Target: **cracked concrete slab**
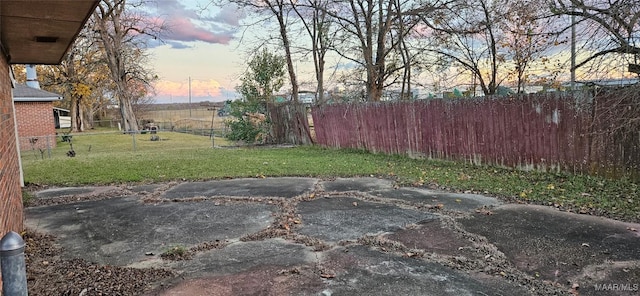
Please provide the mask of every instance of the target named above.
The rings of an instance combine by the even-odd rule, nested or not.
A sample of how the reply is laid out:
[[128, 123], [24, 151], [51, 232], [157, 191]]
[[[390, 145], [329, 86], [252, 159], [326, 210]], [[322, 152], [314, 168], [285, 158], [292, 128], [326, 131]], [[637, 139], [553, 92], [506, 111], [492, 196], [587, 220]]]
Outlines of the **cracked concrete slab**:
[[401, 257], [392, 254], [375, 251], [363, 246], [348, 247], [348, 252], [341, 250], [336, 250], [327, 255], [327, 263], [335, 272], [335, 277], [330, 280], [328, 286], [325, 290], [331, 295], [457, 295], [532, 295], [527, 289], [517, 284], [498, 278], [478, 280], [471, 275], [456, 271], [436, 263], [422, 261], [418, 259]]
[[[497, 199], [480, 195], [444, 193], [420, 188], [396, 188], [392, 181], [373, 178], [339, 178], [331, 181], [310, 178], [209, 180], [176, 184], [130, 186], [125, 189], [113, 187], [61, 188], [42, 191], [35, 196], [53, 205], [25, 208], [25, 226], [32, 230], [55, 235], [64, 249], [63, 258], [80, 258], [97, 263], [136, 267], [166, 267], [181, 273], [152, 295], [489, 295], [544, 295], [565, 293], [577, 284], [580, 295], [637, 295], [640, 277], [640, 225], [595, 217], [566, 213], [542, 206], [504, 205]], [[190, 260], [173, 262], [161, 259], [158, 255], [174, 246], [202, 246], [217, 241], [225, 243], [212, 249], [196, 249]], [[191, 199], [192, 197], [239, 197], [229, 200]], [[152, 191], [155, 204], [142, 202]], [[480, 213], [473, 211], [479, 207], [489, 207]], [[620, 291], [621, 287], [637, 288], [631, 291]], [[243, 243], [239, 238], [255, 240]], [[279, 198], [263, 200], [252, 197]], [[89, 200], [79, 202], [80, 195]]]
[[183, 260], [172, 263], [169, 266], [190, 275], [203, 276], [219, 276], [243, 272], [262, 265], [275, 266], [285, 269], [314, 262], [317, 259], [311, 249], [302, 245], [288, 242], [282, 239], [267, 239], [267, 240], [256, 242], [236, 242], [229, 245], [222, 249], [215, 249], [196, 255], [192, 260]]
[[327, 181], [323, 181], [322, 185], [325, 191], [335, 191], [339, 192], [354, 191], [359, 191], [366, 192], [376, 190], [381, 190], [392, 189], [394, 184], [393, 181], [384, 179], [372, 178], [336, 178], [335, 180]]
[[113, 190], [118, 189], [115, 187], [107, 186], [105, 187], [71, 187], [55, 188], [47, 189], [40, 191], [36, 193], [36, 197], [44, 199], [49, 198], [55, 198], [74, 195], [74, 196], [78, 196], [97, 195], [102, 193], [106, 193]]
[[498, 206], [502, 204], [497, 198], [474, 194], [464, 194], [443, 192], [425, 189], [415, 188], [399, 188], [401, 189], [375, 191], [372, 194], [376, 196], [384, 198], [397, 199], [414, 203], [421, 203], [435, 206], [441, 204], [443, 209], [464, 212], [469, 212], [481, 207], [489, 207]]
[[[620, 262], [640, 262], [640, 225], [603, 218], [562, 212], [548, 207], [528, 205], [506, 205], [491, 211], [492, 215], [478, 214], [461, 222], [466, 230], [487, 237], [489, 241], [502, 251], [517, 268], [532, 275], [553, 282], [566, 283], [572, 280], [580, 286], [580, 295], [595, 295], [603, 291], [596, 291], [594, 287], [599, 283], [627, 283], [640, 284], [640, 270], [636, 264], [628, 266], [623, 273], [612, 273], [608, 276], [604, 276], [607, 272], [604, 264]], [[597, 279], [588, 272], [594, 265], [602, 268]]]
[[260, 295], [322, 295], [314, 291], [321, 291], [324, 284], [320, 276], [314, 275], [307, 267], [293, 268], [289, 270], [283, 270], [281, 266], [277, 266], [261, 265], [242, 272], [227, 275], [186, 279], [164, 290], [161, 289], [145, 294], [151, 296], [225, 296]]
[[418, 223], [422, 221], [436, 219], [436, 215], [415, 210], [404, 209], [391, 205], [368, 202], [349, 197], [334, 197], [330, 198], [319, 198], [306, 202], [301, 202], [298, 206], [298, 212], [303, 218], [303, 223], [299, 233], [324, 240], [334, 242], [346, 240], [355, 240], [367, 234], [380, 234], [399, 230], [409, 224]]
[[145, 204], [133, 197], [91, 201], [25, 209], [26, 227], [57, 236], [68, 257], [80, 258], [101, 264], [128, 265], [137, 261], [149, 259], [146, 253], [159, 254], [175, 245], [189, 246], [210, 241], [234, 239], [266, 228], [273, 220], [274, 206], [263, 204], [244, 204], [216, 205], [212, 202], [207, 201], [176, 204], [169, 203]]
[[400, 242], [409, 248], [423, 250], [427, 252], [450, 256], [466, 255], [472, 247], [471, 242], [455, 232], [451, 229], [446, 228], [442, 226], [439, 220], [428, 220], [419, 223], [414, 227], [399, 230], [386, 236], [390, 240]]
[[166, 191], [161, 197], [172, 199], [177, 198], [188, 198], [202, 196], [208, 197], [217, 196], [257, 197], [278, 197], [291, 198], [312, 190], [317, 179], [305, 178], [266, 178], [264, 179], [238, 179], [183, 183], [176, 186]]
[[143, 192], [151, 193], [158, 189], [162, 187], [162, 185], [160, 184], [143, 184], [145, 185], [141, 185], [133, 186], [130, 188], [130, 190], [135, 193], [145, 193]]

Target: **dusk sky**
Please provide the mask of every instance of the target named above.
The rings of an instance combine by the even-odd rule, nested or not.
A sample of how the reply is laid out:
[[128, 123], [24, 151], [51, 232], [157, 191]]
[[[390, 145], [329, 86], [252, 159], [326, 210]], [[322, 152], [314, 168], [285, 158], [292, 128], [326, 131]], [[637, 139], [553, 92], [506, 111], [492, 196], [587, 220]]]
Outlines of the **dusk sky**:
[[202, 101], [221, 101], [235, 97], [235, 86], [246, 62], [242, 49], [238, 48], [239, 23], [244, 15], [234, 7], [219, 8], [211, 6], [204, 8], [208, 1], [204, 0], [158, 0], [147, 5], [146, 10], [164, 20], [168, 29], [161, 37], [163, 43], [153, 43], [149, 44], [153, 62], [152, 66], [159, 77], [156, 87], [157, 96], [155, 98], [156, 103], [188, 102], [189, 88], [189, 77], [191, 77], [191, 93], [193, 102]]
[[[158, 0], [148, 2], [145, 12], [164, 21], [168, 30], [162, 33], [161, 42], [150, 40], [149, 51], [154, 59], [152, 65], [159, 78], [156, 87], [155, 103], [168, 103], [189, 102], [189, 78], [191, 78], [191, 92], [192, 102], [207, 101], [221, 101], [237, 98], [235, 88], [241, 75], [246, 67], [248, 56], [245, 52], [249, 47], [239, 45], [240, 40], [246, 41], [254, 39], [255, 35], [277, 33], [266, 31], [262, 23], [248, 29], [240, 25], [250, 16], [233, 6], [217, 7], [210, 4], [212, 0]], [[303, 61], [296, 61], [296, 69], [301, 86], [304, 87], [305, 78], [313, 77], [308, 65]], [[567, 63], [568, 59], [567, 47], [562, 51], [554, 53], [550, 57], [561, 61], [553, 63]], [[332, 64], [338, 69], [350, 66], [347, 62], [338, 60]], [[616, 71], [614, 76], [625, 76], [626, 64], [619, 66], [620, 71]], [[324, 84], [329, 87], [333, 75], [328, 75]], [[568, 69], [559, 77], [567, 80]], [[586, 75], [578, 72], [579, 79], [586, 79]], [[328, 74], [332, 70], [327, 68]], [[540, 69], [537, 71], [548, 72]]]

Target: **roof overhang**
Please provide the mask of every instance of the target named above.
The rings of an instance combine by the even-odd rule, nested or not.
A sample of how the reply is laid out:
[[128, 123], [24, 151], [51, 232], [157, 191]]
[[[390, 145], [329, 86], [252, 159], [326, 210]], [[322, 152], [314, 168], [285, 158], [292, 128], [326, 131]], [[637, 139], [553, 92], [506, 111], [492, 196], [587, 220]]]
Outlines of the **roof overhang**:
[[58, 0], [54, 1], [12, 0], [0, 0], [0, 40], [3, 51], [11, 64], [59, 64], [88, 19], [100, 0]]
[[59, 101], [63, 99], [62, 97], [20, 97], [18, 98], [14, 98], [14, 102], [46, 102]]

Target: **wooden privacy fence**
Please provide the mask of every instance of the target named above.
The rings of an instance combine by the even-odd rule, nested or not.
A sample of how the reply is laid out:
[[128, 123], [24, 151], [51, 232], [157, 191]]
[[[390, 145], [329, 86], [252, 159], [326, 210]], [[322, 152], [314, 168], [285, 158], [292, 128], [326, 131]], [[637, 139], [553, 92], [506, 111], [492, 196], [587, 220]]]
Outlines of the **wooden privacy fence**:
[[614, 129], [613, 124], [618, 122], [611, 115], [617, 112], [610, 108], [630, 108], [621, 101], [633, 102], [639, 97], [621, 99], [613, 95], [594, 98], [587, 94], [573, 96], [566, 94], [545, 94], [513, 97], [484, 98], [339, 105], [333, 105], [312, 109], [317, 144], [330, 147], [365, 149], [369, 151], [448, 159], [463, 159], [473, 162], [531, 169], [549, 169], [602, 174], [623, 174], [638, 177], [640, 169], [640, 131], [632, 129]]

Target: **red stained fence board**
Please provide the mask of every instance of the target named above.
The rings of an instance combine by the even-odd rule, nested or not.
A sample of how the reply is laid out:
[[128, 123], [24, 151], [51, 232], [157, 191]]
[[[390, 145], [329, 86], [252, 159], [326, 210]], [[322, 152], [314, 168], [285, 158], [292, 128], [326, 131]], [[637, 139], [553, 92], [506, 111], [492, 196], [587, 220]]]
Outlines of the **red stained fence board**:
[[331, 147], [364, 149], [374, 152], [463, 160], [515, 167], [526, 167], [546, 170], [553, 169], [573, 172], [640, 175], [640, 133], [608, 129], [616, 121], [614, 107], [629, 108], [613, 96], [591, 98], [587, 95], [573, 96], [565, 94], [544, 94], [513, 97], [463, 99], [335, 105], [312, 109], [316, 141], [320, 145]]

